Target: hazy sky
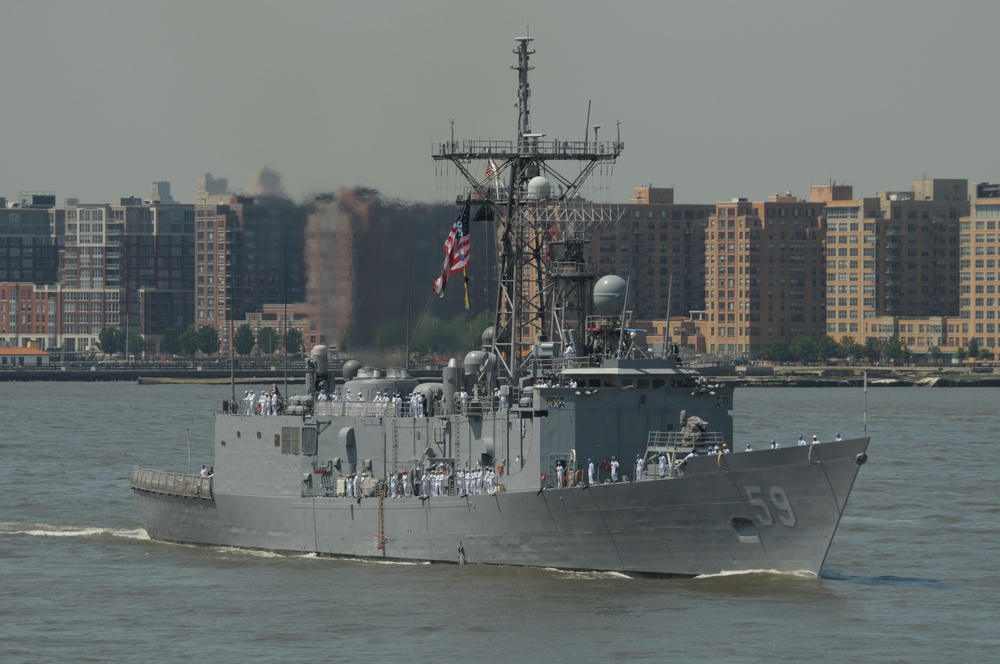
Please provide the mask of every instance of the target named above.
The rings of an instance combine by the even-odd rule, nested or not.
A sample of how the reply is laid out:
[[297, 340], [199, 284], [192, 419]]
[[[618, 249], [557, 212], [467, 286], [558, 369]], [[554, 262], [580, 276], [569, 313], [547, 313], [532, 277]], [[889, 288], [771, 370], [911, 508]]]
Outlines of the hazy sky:
[[809, 185], [833, 180], [854, 185], [856, 197], [908, 187], [911, 179], [926, 176], [998, 182], [1000, 83], [1000, 1], [928, 0], [672, 2], [376, 0], [263, 2], [255, 0], [5, 1], [0, 4], [0, 68], [4, 101], [0, 124], [0, 195], [15, 197], [20, 190], [49, 190], [89, 202], [109, 202], [126, 195], [148, 196], [153, 180], [170, 180], [176, 200], [191, 203], [200, 174], [210, 172], [242, 190], [261, 167], [277, 169], [293, 198], [360, 183], [377, 188], [388, 197], [431, 202], [452, 197], [430, 157], [433, 142], [449, 139], [453, 118], [456, 138], [513, 138], [516, 127], [515, 39], [530, 30], [535, 53], [531, 75], [533, 130], [564, 140], [582, 140], [592, 100], [590, 124], [601, 124], [600, 138], [613, 138], [617, 122], [626, 148], [600, 201], [627, 202], [635, 185], [675, 186], [677, 202], [709, 203], [741, 196], [757, 200], [784, 190], [806, 198]]

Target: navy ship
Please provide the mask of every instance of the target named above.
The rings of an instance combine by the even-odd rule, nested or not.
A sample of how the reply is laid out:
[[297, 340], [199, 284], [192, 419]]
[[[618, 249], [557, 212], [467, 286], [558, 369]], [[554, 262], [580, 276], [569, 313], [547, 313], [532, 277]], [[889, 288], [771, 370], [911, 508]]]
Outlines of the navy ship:
[[435, 288], [442, 292], [448, 275], [467, 260], [470, 208], [495, 228], [498, 278], [495, 324], [483, 334], [481, 347], [451, 361], [434, 382], [420, 382], [403, 369], [369, 367], [349, 360], [335, 376], [326, 346], [315, 346], [307, 363], [306, 394], [258, 402], [221, 401], [216, 415], [214, 473], [207, 477], [135, 467], [130, 486], [143, 527], [151, 538], [175, 542], [375, 559], [535, 566], [644, 575], [685, 576], [759, 570], [819, 575], [859, 470], [867, 459], [868, 437], [750, 451], [734, 451], [732, 412], [734, 388], [687, 367], [674, 343], [638, 346], [627, 307], [629, 283], [617, 276], [597, 276], [582, 258], [590, 234], [619, 220], [611, 207], [590, 205], [579, 195], [582, 184], [596, 167], [614, 163], [624, 148], [620, 140], [598, 141], [596, 129], [582, 141], [560, 141], [531, 130], [529, 108], [530, 38], [518, 38], [518, 134], [513, 141], [446, 141], [434, 147], [433, 159], [452, 162], [466, 177], [470, 189], [457, 201], [464, 209], [447, 243], [445, 264]]

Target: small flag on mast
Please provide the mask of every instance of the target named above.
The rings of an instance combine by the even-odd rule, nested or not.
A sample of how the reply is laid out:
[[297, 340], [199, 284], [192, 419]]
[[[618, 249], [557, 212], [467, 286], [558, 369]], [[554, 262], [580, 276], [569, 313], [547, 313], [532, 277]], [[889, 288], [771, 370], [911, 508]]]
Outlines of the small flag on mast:
[[485, 171], [485, 175], [488, 180], [494, 180], [499, 174], [499, 168], [494, 160], [491, 158], [488, 162]]

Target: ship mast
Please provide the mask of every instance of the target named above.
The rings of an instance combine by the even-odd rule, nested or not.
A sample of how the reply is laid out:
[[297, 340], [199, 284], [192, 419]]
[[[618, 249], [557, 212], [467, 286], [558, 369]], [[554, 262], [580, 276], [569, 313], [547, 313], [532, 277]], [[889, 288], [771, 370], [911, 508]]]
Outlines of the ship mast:
[[[523, 363], [537, 342], [561, 341], [568, 329], [579, 334], [589, 312], [589, 292], [586, 287], [595, 278], [584, 265], [582, 247], [590, 230], [618, 221], [620, 212], [607, 206], [595, 206], [577, 198], [579, 189], [599, 164], [613, 164], [623, 149], [621, 140], [598, 142], [596, 126], [593, 141], [560, 141], [532, 131], [529, 110], [530, 88], [528, 79], [531, 38], [523, 37], [516, 40], [518, 83], [518, 131], [516, 141], [479, 140], [442, 142], [435, 146], [434, 160], [450, 161], [471, 185], [471, 198], [488, 206], [497, 225], [499, 283], [493, 349], [507, 377], [519, 376]], [[497, 164], [500, 175], [495, 179], [473, 173], [473, 163]], [[565, 175], [552, 165], [563, 162], [580, 164], [578, 175]], [[555, 245], [560, 248], [558, 261], [552, 250]]]

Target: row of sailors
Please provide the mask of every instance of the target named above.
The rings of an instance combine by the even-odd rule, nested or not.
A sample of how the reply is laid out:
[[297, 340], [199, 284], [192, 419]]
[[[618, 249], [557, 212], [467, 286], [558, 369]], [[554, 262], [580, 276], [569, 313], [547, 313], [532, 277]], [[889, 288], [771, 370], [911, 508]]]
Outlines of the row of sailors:
[[[721, 450], [719, 445], [710, 446], [705, 454], [712, 455], [729, 454], [731, 451], [727, 444], [723, 443]], [[804, 435], [800, 435], [797, 442], [797, 446], [804, 446], [812, 444], [821, 444], [818, 436], [814, 434], [811, 441], [807, 441]], [[779, 449], [780, 445], [773, 437], [770, 441], [770, 449]], [[835, 442], [842, 442], [842, 438], [840, 432], [836, 432], [834, 439]], [[748, 442], [745, 447], [745, 451], [750, 452], [754, 450], [752, 444]], [[694, 456], [698, 456], [697, 452], [691, 452], [685, 459]]]
[[261, 391], [259, 397], [251, 390], [246, 391], [244, 396], [241, 400], [241, 413], [249, 415], [254, 415], [273, 416], [278, 415], [281, 408], [281, 398], [279, 393], [275, 387], [268, 391]]
[[[366, 401], [365, 393], [359, 392], [355, 397], [350, 390], [346, 390], [342, 397], [337, 391], [331, 394], [320, 392], [317, 396], [317, 402], [325, 402], [349, 404], [391, 404], [391, 408], [376, 408], [375, 411], [402, 416], [405, 402], [408, 415], [412, 417], [427, 417], [427, 399], [421, 392], [412, 393], [406, 401], [401, 394], [390, 395], [388, 389], [381, 392], [376, 391], [370, 402]], [[467, 415], [470, 396], [465, 389], [455, 393], [454, 400], [457, 411]], [[494, 391], [494, 402], [500, 410], [507, 408], [507, 396], [501, 392], [497, 387]], [[353, 407], [349, 410], [358, 410]]]
[[[470, 470], [459, 469], [455, 474], [455, 487], [457, 495], [470, 494], [478, 495], [495, 493], [496, 487], [496, 471], [492, 468], [468, 469]], [[443, 496], [449, 494], [449, 475], [442, 469], [432, 469], [423, 473], [419, 483], [420, 494], [424, 496]], [[387, 480], [390, 498], [409, 498], [415, 494], [407, 470], [400, 473], [389, 473]], [[363, 496], [363, 485], [368, 476], [367, 472], [353, 473], [345, 477], [344, 494], [346, 498], [358, 498]]]
[[[641, 454], [636, 454], [634, 469], [634, 475], [635, 481], [642, 481], [646, 470], [647, 462]], [[614, 455], [606, 462], [605, 467], [611, 472], [611, 482], [616, 483], [620, 480], [619, 474], [620, 464]], [[659, 477], [664, 479], [667, 475], [668, 459], [664, 452], [660, 452], [655, 462], [658, 468]], [[587, 473], [587, 482], [591, 485], [597, 484], [597, 468], [593, 458], [588, 458]], [[565, 484], [562, 473], [564, 469], [557, 463], [557, 486], [561, 487]], [[653, 464], [653, 460], [647, 463]]]
[[[804, 446], [812, 444], [820, 444], [821, 442], [817, 435], [813, 434], [811, 441], [807, 441], [804, 435], [800, 435], [797, 442], [797, 446]], [[777, 449], [781, 446], [773, 437], [770, 442], [770, 449]], [[839, 431], [834, 436], [834, 442], [840, 442], [843, 440]], [[752, 451], [752, 447], [750, 443], [746, 443], [746, 451]]]
[[357, 401], [348, 389], [342, 400], [338, 392], [328, 395], [324, 392], [320, 392], [316, 397], [316, 401], [342, 404], [342, 412], [351, 415], [369, 414], [378, 415], [391, 415], [402, 418], [404, 410], [412, 417], [426, 417], [426, 398], [418, 392], [411, 394], [409, 400], [404, 400], [401, 394], [390, 395], [388, 390], [381, 392], [376, 392], [371, 401], [366, 401], [363, 392], [358, 392]]

